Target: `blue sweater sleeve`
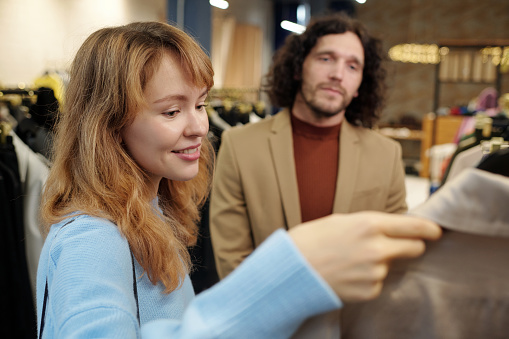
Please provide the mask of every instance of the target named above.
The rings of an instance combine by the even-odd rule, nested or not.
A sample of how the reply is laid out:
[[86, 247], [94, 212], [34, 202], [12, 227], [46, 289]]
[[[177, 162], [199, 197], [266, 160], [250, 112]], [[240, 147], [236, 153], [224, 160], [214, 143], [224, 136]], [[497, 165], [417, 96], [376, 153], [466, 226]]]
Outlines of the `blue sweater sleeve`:
[[198, 295], [185, 312], [182, 321], [166, 320], [157, 320], [142, 326], [142, 338], [198, 338], [202, 339], [213, 338], [269, 338], [273, 339], [288, 338], [306, 318], [339, 308], [343, 305], [333, 291], [308, 263], [298, 250], [285, 231], [279, 230], [272, 235], [235, 270], [225, 279], [210, 289]]
[[[114, 224], [78, 216], [71, 226], [64, 227], [50, 233], [43, 249], [39, 265], [38, 288], [38, 320], [41, 317], [45, 282], [49, 282], [49, 295], [45, 318], [44, 337], [77, 338], [105, 337], [110, 338], [139, 338], [139, 328], [136, 317], [136, 306], [132, 288], [133, 282], [131, 258], [127, 241], [120, 236]], [[58, 240], [52, 241], [58, 233]]]

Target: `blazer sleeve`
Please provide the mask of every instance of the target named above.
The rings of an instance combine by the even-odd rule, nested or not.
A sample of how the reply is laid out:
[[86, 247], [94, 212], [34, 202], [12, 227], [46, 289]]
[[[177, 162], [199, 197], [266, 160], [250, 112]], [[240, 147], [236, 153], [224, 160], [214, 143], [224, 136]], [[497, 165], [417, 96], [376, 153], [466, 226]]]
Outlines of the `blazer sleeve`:
[[236, 155], [235, 144], [232, 138], [230, 131], [225, 131], [222, 136], [222, 142], [217, 158], [212, 190], [210, 200], [210, 226], [211, 238], [218, 274], [221, 279], [225, 277], [244, 260], [247, 256], [253, 252], [254, 247], [248, 215], [241, 179], [241, 175]]
[[405, 174], [402, 157], [402, 149], [400, 143], [393, 143], [395, 148], [391, 177], [391, 182], [388, 197], [387, 196], [385, 211], [391, 213], [405, 213], [408, 209], [406, 201], [406, 195]]

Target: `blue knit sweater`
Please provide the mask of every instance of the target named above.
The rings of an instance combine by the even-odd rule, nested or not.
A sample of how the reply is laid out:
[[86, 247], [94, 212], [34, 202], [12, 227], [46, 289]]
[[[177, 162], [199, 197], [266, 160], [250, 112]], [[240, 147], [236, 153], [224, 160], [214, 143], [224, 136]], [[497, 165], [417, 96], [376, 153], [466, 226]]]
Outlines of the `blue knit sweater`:
[[37, 313], [40, 326], [46, 280], [48, 285], [48, 292], [43, 338], [141, 338], [211, 338], [288, 338], [305, 318], [340, 307], [341, 302], [326, 283], [311, 268], [284, 231], [278, 230], [236, 270], [226, 279], [195, 298], [189, 276], [181, 283], [181, 287], [169, 294], [164, 294], [162, 284], [153, 285], [143, 272], [141, 267], [135, 260], [141, 328], [136, 317], [136, 303], [133, 291], [133, 276], [130, 250], [127, 242], [114, 224], [106, 220], [84, 215], [75, 217], [74, 221], [63, 227], [69, 220], [53, 225], [45, 242], [39, 261], [37, 285]]

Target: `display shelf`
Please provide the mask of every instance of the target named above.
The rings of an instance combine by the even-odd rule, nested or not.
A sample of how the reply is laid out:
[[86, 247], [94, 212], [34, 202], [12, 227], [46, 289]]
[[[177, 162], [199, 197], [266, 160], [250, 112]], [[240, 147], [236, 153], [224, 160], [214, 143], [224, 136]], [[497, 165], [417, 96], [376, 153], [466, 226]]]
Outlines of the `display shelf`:
[[[436, 67], [435, 86], [433, 109], [434, 113], [441, 107], [448, 107], [460, 105], [465, 105], [471, 100], [478, 95], [481, 90], [486, 87], [494, 87], [500, 94], [502, 81], [501, 63], [505, 61], [504, 57], [509, 51], [509, 40], [505, 39], [477, 40], [443, 40], [439, 42], [440, 60]], [[460, 85], [471, 85], [469, 89]]]

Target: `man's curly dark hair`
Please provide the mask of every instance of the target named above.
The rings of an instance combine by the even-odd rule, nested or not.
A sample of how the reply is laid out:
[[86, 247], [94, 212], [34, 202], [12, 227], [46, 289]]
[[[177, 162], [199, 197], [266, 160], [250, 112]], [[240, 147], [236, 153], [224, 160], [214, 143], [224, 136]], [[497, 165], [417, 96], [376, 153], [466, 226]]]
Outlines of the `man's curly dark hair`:
[[346, 109], [345, 118], [352, 124], [371, 128], [378, 119], [384, 103], [386, 87], [385, 81], [386, 71], [382, 63], [385, 56], [383, 52], [381, 40], [369, 34], [366, 28], [361, 22], [342, 13], [337, 13], [314, 19], [307, 28], [305, 32], [299, 35], [293, 34], [287, 37], [283, 46], [274, 54], [272, 66], [265, 78], [264, 89], [268, 94], [272, 104], [278, 107], [284, 107], [291, 108], [297, 94], [301, 87], [302, 66], [305, 59], [320, 37], [330, 34], [341, 34], [347, 32], [352, 32], [358, 36], [364, 49], [365, 62], [362, 81], [358, 91], [358, 96], [354, 98]]

